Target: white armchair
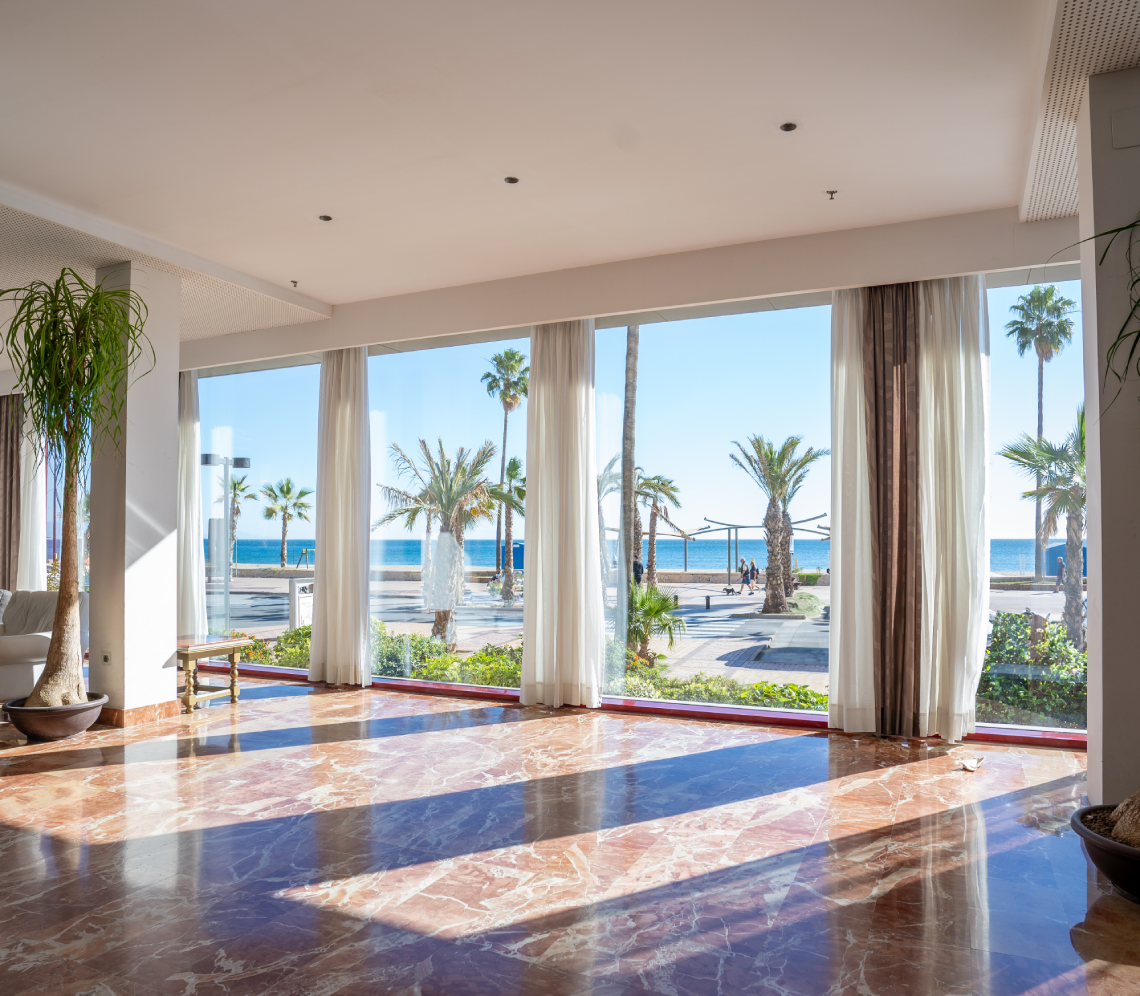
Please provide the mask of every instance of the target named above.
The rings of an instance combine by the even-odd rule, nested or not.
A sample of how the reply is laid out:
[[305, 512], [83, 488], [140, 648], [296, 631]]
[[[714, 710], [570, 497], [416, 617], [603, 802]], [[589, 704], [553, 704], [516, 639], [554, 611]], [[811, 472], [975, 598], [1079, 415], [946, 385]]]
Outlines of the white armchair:
[[[53, 624], [58, 592], [52, 591], [17, 591], [13, 593], [0, 590], [0, 703], [30, 694], [44, 667]], [[86, 651], [89, 645], [89, 602], [87, 592], [81, 592], [80, 597], [81, 648]]]

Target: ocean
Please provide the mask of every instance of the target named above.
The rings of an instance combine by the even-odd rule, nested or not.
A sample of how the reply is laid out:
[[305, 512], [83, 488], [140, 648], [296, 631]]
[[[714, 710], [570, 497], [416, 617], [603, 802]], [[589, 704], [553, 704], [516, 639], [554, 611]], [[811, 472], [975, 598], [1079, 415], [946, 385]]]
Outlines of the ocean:
[[[991, 544], [990, 570], [994, 572], [1032, 571], [1034, 548], [1033, 539], [992, 539]], [[421, 539], [371, 540], [371, 563], [375, 566], [416, 566], [420, 564]], [[688, 543], [688, 567], [692, 570], [719, 570], [727, 567], [727, 543], [723, 540], [707, 538]], [[278, 564], [280, 541], [272, 539], [237, 539], [235, 547], [235, 564]], [[825, 569], [830, 566], [829, 541], [814, 539], [796, 539], [792, 556], [801, 569]], [[675, 570], [683, 569], [685, 561], [684, 540], [663, 538], [657, 542], [658, 567]], [[470, 567], [494, 567], [494, 543], [493, 539], [468, 539], [465, 544], [466, 562]], [[767, 562], [767, 547], [763, 539], [740, 539], [738, 554], [748, 560], [754, 559], [762, 568]], [[305, 563], [303, 551], [308, 550], [307, 563], [311, 564], [315, 547], [314, 539], [288, 539], [289, 564]], [[522, 560], [523, 542], [516, 544], [516, 565]], [[643, 559], [648, 553], [648, 541], [643, 544]], [[616, 552], [615, 540], [609, 540], [610, 550]], [[1051, 548], [1064, 538], [1051, 541]], [[734, 543], [733, 563], [737, 556]]]

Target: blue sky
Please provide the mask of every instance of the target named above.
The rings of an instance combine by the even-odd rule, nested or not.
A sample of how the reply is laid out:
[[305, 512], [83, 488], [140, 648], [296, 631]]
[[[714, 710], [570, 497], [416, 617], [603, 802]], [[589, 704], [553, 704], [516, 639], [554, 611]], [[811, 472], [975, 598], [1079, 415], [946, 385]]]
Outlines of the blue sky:
[[[765, 501], [755, 484], [728, 459], [734, 443], [757, 433], [780, 441], [792, 433], [804, 436], [804, 445], [830, 448], [829, 371], [830, 308], [819, 307], [647, 325], [642, 327], [637, 412], [638, 463], [648, 472], [674, 478], [683, 503], [676, 520], [686, 528], [699, 528], [704, 517], [742, 523], [760, 523]], [[373, 481], [395, 483], [389, 451], [391, 442], [411, 449], [421, 436], [433, 442], [441, 436], [449, 452], [459, 445], [475, 448], [489, 438], [499, 450], [503, 410], [479, 382], [492, 354], [510, 346], [529, 354], [528, 339], [374, 356], [369, 359]], [[315, 486], [319, 369], [318, 365], [200, 379], [203, 449], [252, 459], [249, 478], [255, 489], [290, 475], [299, 486]], [[1036, 429], [1036, 362], [1034, 356], [1019, 357], [1003, 329], [1011, 306], [1028, 288], [1016, 287], [989, 291], [991, 342], [991, 439], [993, 452], [1022, 432]], [[626, 330], [607, 329], [597, 332], [597, 432], [599, 469], [620, 447]], [[1084, 388], [1078, 313], [1073, 343], [1045, 368], [1045, 436], [1059, 439], [1070, 429]], [[996, 537], [1030, 537], [1033, 529], [1033, 505], [1018, 498], [1026, 483], [1003, 459], [994, 458], [990, 533]], [[830, 459], [817, 462], [791, 509], [795, 519], [830, 510]], [[280, 524], [263, 520], [259, 503], [249, 503], [238, 526], [240, 537], [279, 538]], [[511, 415], [508, 454], [525, 460], [526, 403]], [[220, 515], [218, 475], [203, 472], [205, 514]], [[1080, 302], [1080, 282], [1061, 283], [1061, 292]], [[290, 535], [310, 539], [313, 526], [296, 522]], [[373, 535], [403, 538], [409, 534], [395, 525]], [[469, 536], [493, 537], [494, 526], [480, 525]], [[373, 518], [384, 510], [376, 494]], [[606, 517], [616, 525], [616, 501]], [[492, 476], [499, 473], [497, 451]]]

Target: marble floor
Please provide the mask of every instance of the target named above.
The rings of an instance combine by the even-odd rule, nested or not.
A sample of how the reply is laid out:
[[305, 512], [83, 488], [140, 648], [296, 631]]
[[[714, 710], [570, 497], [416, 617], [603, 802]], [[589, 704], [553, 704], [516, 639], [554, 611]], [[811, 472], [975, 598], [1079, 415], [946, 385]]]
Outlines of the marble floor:
[[[733, 724], [575, 710], [555, 711], [423, 695], [250, 683], [241, 702], [126, 731], [98, 728], [68, 743], [24, 745], [10, 726], [0, 726], [0, 993], [118, 996], [272, 993], [276, 996], [527, 994], [618, 996], [733, 994], [1120, 994], [1140, 992], [1140, 908], [1115, 894], [1091, 872], [1068, 821], [1084, 790], [1084, 755], [995, 745], [952, 748]], [[976, 774], [959, 769], [958, 757], [985, 757]]]

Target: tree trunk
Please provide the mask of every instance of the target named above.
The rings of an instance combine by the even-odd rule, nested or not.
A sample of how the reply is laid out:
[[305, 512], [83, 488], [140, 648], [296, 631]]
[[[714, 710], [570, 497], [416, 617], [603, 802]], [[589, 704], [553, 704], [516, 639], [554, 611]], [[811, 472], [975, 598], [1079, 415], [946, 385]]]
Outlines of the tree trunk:
[[[1042, 500], [1039, 496], [1035, 501], [1035, 563], [1034, 574], [1036, 582], [1042, 582], [1044, 575], [1044, 558], [1045, 542], [1042, 532]], [[1038, 377], [1038, 407], [1037, 440], [1039, 444], [1043, 437], [1043, 371], [1044, 361], [1042, 356], [1038, 353], [1039, 366]], [[1036, 488], [1040, 489], [1042, 485], [1041, 473], [1036, 473]]]
[[[643, 524], [640, 511], [640, 506], [635, 503], [633, 521], [633, 542], [636, 560], [640, 560], [642, 553], [644, 541], [644, 537]], [[631, 578], [632, 576], [632, 566], [631, 568]]]
[[656, 501], [653, 502], [650, 512], [649, 536], [645, 578], [647, 587], [657, 587], [656, 552], [656, 540], [658, 513]]
[[53, 622], [53, 627], [44, 669], [25, 705], [32, 707], [68, 705], [87, 702], [87, 695], [83, 682], [79, 603], [79, 584], [77, 506], [79, 448], [76, 442], [67, 448], [63, 502], [62, 547], [60, 553], [59, 590]]
[[599, 550], [602, 583], [604, 588], [609, 586], [611, 582], [609, 557], [604, 514], [601, 500], [598, 504]]
[[426, 522], [425, 538], [424, 549], [421, 558], [421, 584], [427, 582], [431, 567], [432, 558], [431, 553], [432, 516], [429, 514], [425, 516]]
[[283, 568], [287, 566], [287, 530], [288, 516], [282, 512], [282, 531], [280, 553], [280, 566]]
[[768, 560], [765, 579], [765, 599], [762, 611], [766, 613], [787, 612], [787, 606], [784, 585], [783, 545], [782, 541], [784, 528], [782, 507], [778, 499], [773, 497], [769, 502], [764, 521], [768, 554]]
[[791, 549], [793, 533], [792, 521], [789, 514], [785, 508], [782, 517], [781, 558], [783, 566], [783, 579], [785, 598], [791, 598], [795, 593]]
[[631, 583], [633, 555], [633, 527], [635, 507], [635, 430], [636, 396], [639, 342], [639, 325], [627, 326], [625, 381], [622, 446], [621, 485], [620, 551], [615, 616], [615, 641], [621, 640], [628, 627], [628, 600]]
[[[500, 490], [505, 486], [505, 471], [507, 459], [507, 445], [509, 410], [504, 402], [504, 425], [503, 442], [501, 459]], [[496, 530], [495, 565], [497, 573], [501, 567], [501, 530], [503, 515], [503, 506], [500, 502], [497, 509]]]
[[510, 506], [506, 506], [504, 510], [505, 527], [504, 532], [505, 543], [503, 565], [503, 577], [501, 593], [501, 598], [505, 604], [511, 604], [514, 600], [513, 538], [513, 511]]
[[1079, 511], [1067, 515], [1065, 579], [1064, 584], [1065, 600], [1063, 614], [1063, 620], [1069, 642], [1079, 649], [1083, 649], [1085, 644], [1083, 597], [1083, 513]]

